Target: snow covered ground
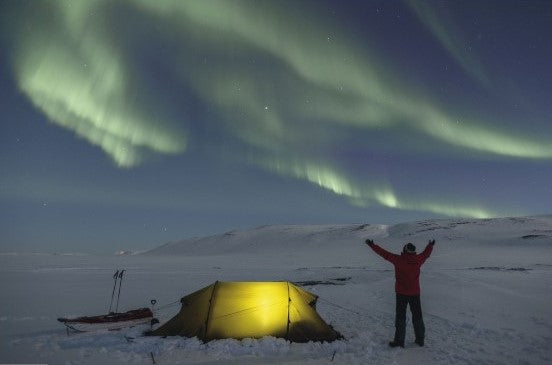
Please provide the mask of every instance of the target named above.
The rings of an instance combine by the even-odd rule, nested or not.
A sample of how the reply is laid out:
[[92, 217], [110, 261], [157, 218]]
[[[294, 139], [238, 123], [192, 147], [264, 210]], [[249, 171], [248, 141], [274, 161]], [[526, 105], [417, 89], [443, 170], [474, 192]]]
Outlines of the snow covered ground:
[[[482, 220], [435, 220], [394, 225], [268, 226], [168, 244], [143, 254], [111, 256], [32, 254], [0, 254], [0, 363], [95, 364], [153, 364], [152, 355], [157, 364], [507, 364], [551, 364], [552, 358], [552, 216]], [[318, 312], [348, 339], [332, 343], [290, 344], [281, 339], [215, 341], [204, 344], [193, 338], [140, 338], [141, 328], [110, 332], [67, 334], [57, 317], [73, 315], [93, 315], [107, 312], [113, 283], [112, 274], [118, 268], [128, 269], [122, 287], [120, 311], [147, 306], [154, 297], [159, 301], [158, 307], [177, 301], [184, 295], [216, 281], [271, 281], [286, 280], [302, 283], [306, 289], [319, 295]], [[420, 252], [431, 237], [437, 240], [433, 254], [421, 270], [422, 304], [427, 333], [426, 348], [414, 346], [411, 322], [407, 326], [407, 345], [405, 349], [391, 349], [386, 345], [394, 333], [394, 299], [392, 266], [373, 253], [363, 242], [368, 236], [389, 250], [398, 252], [406, 242], [414, 242]], [[178, 312], [179, 302], [162, 309], [157, 315], [162, 323]]]

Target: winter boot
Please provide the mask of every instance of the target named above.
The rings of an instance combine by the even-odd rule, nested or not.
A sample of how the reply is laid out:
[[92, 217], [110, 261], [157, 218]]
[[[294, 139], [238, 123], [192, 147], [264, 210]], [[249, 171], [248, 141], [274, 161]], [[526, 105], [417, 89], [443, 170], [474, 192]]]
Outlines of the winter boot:
[[404, 348], [404, 343], [402, 343], [395, 341], [391, 341], [393, 342], [389, 342], [389, 346], [393, 348], [397, 347], [401, 347]]

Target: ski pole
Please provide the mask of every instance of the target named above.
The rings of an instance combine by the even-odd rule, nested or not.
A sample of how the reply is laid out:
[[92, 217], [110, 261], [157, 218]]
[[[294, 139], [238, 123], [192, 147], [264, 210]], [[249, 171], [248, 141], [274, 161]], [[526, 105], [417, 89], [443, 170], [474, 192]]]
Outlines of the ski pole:
[[113, 274], [114, 281], [114, 285], [112, 293], [111, 301], [108, 314], [109, 313], [111, 313], [111, 310], [114, 297], [114, 293], [116, 288], [118, 276], [119, 275], [119, 271], [118, 269], [114, 275]]
[[119, 288], [117, 301], [116, 310], [115, 312], [117, 313], [118, 311], [118, 307], [120, 295], [122, 283], [123, 277], [123, 275], [126, 270], [123, 269], [119, 274], [120, 281], [119, 282]]

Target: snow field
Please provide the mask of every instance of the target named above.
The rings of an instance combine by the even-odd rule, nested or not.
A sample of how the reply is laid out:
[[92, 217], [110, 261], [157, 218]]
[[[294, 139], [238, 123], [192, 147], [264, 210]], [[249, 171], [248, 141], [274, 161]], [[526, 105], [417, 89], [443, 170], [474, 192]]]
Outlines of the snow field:
[[[152, 354], [157, 364], [515, 364], [548, 364], [552, 362], [552, 217], [536, 217], [495, 220], [454, 220], [418, 222], [389, 227], [356, 225], [266, 227], [208, 238], [184, 241], [161, 247], [147, 254], [117, 256], [0, 254], [0, 363], [97, 364], [152, 364]], [[70, 334], [55, 319], [60, 316], [100, 314], [107, 311], [113, 283], [112, 274], [118, 268], [128, 269], [121, 293], [120, 311], [149, 305], [150, 299], [156, 298], [161, 306], [174, 302], [184, 295], [216, 281], [287, 280], [302, 283], [306, 289], [319, 295], [318, 310], [322, 317], [348, 339], [331, 343], [291, 344], [277, 338], [214, 341], [204, 344], [194, 338], [140, 338], [142, 327], [110, 332]], [[387, 344], [394, 334], [394, 301], [392, 265], [383, 260], [362, 243], [368, 236], [395, 253], [408, 241], [415, 243], [421, 251], [430, 237], [437, 240], [434, 252], [421, 271], [422, 305], [426, 327], [426, 347], [420, 348], [413, 344], [413, 331], [408, 315], [406, 349], [390, 349]], [[172, 317], [180, 309], [178, 302], [157, 313], [161, 323]]]

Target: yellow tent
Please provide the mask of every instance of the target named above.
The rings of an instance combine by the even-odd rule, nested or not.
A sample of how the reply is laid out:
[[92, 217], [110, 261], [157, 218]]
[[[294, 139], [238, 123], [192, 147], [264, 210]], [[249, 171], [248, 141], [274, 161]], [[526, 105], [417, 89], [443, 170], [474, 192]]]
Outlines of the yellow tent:
[[332, 341], [343, 337], [320, 317], [315, 308], [317, 296], [288, 282], [216, 282], [181, 299], [182, 306], [179, 313], [162, 326], [149, 334], [160, 336], [170, 336], [179, 335], [189, 337], [195, 336], [204, 341], [227, 338], [241, 339], [246, 338], [260, 338], [266, 336], [280, 337], [295, 342], [320, 341]]

